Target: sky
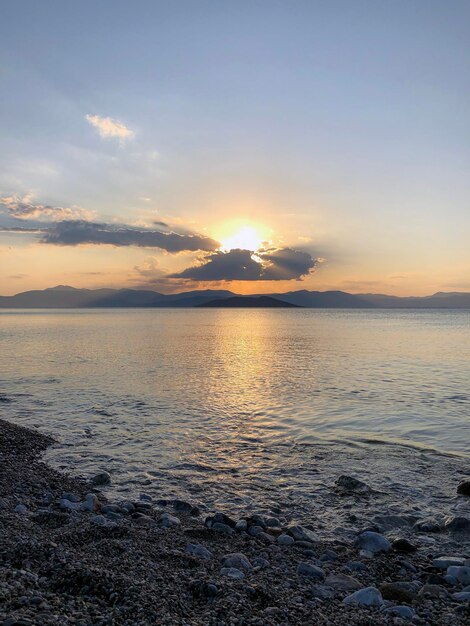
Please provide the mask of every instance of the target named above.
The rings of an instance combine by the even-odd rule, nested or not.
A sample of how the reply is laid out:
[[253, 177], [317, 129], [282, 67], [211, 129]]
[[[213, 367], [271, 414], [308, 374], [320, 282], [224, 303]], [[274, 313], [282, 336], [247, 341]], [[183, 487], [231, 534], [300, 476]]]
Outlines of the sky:
[[192, 289], [227, 288], [240, 293], [282, 292], [303, 289], [421, 295], [442, 291], [470, 291], [470, 2], [466, 0], [224, 0], [132, 0], [41, 0], [0, 0], [0, 293], [5, 295], [62, 284], [89, 288], [110, 287], [145, 288], [170, 293]]

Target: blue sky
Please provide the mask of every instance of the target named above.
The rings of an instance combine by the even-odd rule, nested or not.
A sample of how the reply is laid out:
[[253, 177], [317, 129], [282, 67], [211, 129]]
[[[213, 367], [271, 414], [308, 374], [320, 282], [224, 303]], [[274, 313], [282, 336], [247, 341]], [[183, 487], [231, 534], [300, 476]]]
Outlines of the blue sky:
[[[305, 288], [422, 293], [440, 290], [470, 290], [470, 46], [469, 41], [470, 3], [461, 1], [248, 1], [226, 2], [90, 1], [73, 2], [2, 0], [0, 27], [0, 198], [0, 227], [0, 286], [3, 294], [64, 282], [78, 286], [147, 286], [164, 291], [224, 285], [243, 292]], [[220, 242], [220, 248], [171, 250], [150, 245], [108, 244], [101, 236], [67, 243], [46, 233], [68, 220], [81, 220], [115, 229], [156, 230]], [[261, 254], [254, 256], [256, 281], [245, 277], [236, 267], [204, 280], [204, 271], [186, 270], [218, 262], [225, 268], [231, 259], [223, 242], [246, 230], [259, 234]], [[269, 269], [273, 250], [280, 264], [287, 257], [283, 250], [290, 250], [289, 262], [298, 263], [307, 253], [315, 263], [297, 276], [284, 266]], [[196, 283], [178, 274], [202, 276]]]

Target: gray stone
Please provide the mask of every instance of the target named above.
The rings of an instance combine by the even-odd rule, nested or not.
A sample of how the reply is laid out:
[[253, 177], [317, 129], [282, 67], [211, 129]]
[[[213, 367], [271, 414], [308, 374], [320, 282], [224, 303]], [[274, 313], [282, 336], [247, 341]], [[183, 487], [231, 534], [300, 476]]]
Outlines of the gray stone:
[[74, 503], [80, 502], [81, 498], [77, 495], [70, 492], [65, 492], [67, 493], [63, 493], [61, 497], [63, 499], [69, 500], [71, 502], [76, 502]]
[[427, 519], [417, 521], [414, 525], [415, 529], [421, 532], [430, 533], [439, 533], [442, 529], [440, 523], [436, 519], [432, 518], [425, 518]]
[[303, 577], [304, 577], [318, 581], [322, 581], [325, 579], [325, 575], [324, 571], [320, 568], [308, 562], [299, 562], [297, 569], [297, 575]]
[[264, 532], [263, 528], [262, 526], [254, 525], [255, 526], [250, 526], [248, 530], [248, 534], [254, 537], [258, 536], [259, 535]]
[[340, 574], [332, 574], [327, 576], [325, 580], [325, 585], [341, 590], [346, 591], [354, 591], [360, 589], [362, 586], [360, 582], [356, 579], [350, 576], [344, 574], [338, 573]]
[[364, 550], [372, 554], [383, 552], [389, 552], [392, 548], [390, 541], [384, 536], [378, 533], [371, 531], [365, 531], [357, 538], [355, 544], [359, 549]]
[[193, 544], [191, 543], [186, 546], [186, 551], [187, 553], [204, 559], [209, 560], [213, 558], [213, 554], [206, 548], [201, 544]]
[[[84, 502], [81, 505], [81, 509], [95, 512], [100, 511], [101, 505], [96, 495], [92, 493], [90, 493], [85, 496]], [[110, 506], [112, 505], [108, 505], [108, 507]]]
[[417, 546], [411, 543], [408, 539], [404, 538], [396, 538], [392, 543], [393, 550], [397, 552], [404, 553], [412, 553], [417, 551]]
[[28, 509], [27, 508], [24, 504], [19, 504], [15, 507], [14, 512], [15, 512], [22, 515], [27, 513]]
[[453, 532], [457, 532], [470, 531], [470, 519], [462, 516], [449, 516], [445, 521], [445, 529]]
[[228, 525], [224, 523], [220, 522], [216, 522], [212, 524], [211, 529], [217, 532], [224, 534], [230, 535], [234, 533], [234, 529]]
[[449, 595], [446, 589], [440, 585], [430, 584], [426, 584], [419, 590], [418, 595], [421, 597], [426, 597], [439, 598], [446, 599]]
[[441, 556], [432, 560], [432, 567], [439, 569], [446, 569], [451, 566], [464, 566], [464, 559], [460, 557], [450, 556]]
[[144, 502], [152, 502], [152, 498], [153, 499], [151, 495], [145, 493], [141, 493], [139, 496], [140, 500]]
[[168, 513], [164, 513], [159, 517], [157, 522], [160, 527], [165, 528], [175, 527], [180, 525], [181, 523], [179, 519], [175, 516], [173, 516]]
[[236, 530], [241, 532], [242, 531], [246, 531], [248, 527], [248, 524], [246, 519], [242, 519], [238, 521], [235, 527]]
[[290, 535], [297, 541], [304, 541], [312, 543], [316, 541], [316, 537], [314, 533], [310, 530], [300, 525], [295, 525], [287, 528], [286, 532]]
[[77, 502], [72, 502], [66, 499], [60, 499], [59, 504], [60, 509], [65, 510], [72, 510], [76, 511], [80, 509], [81, 508], [81, 504]]
[[464, 480], [458, 485], [457, 489], [457, 493], [461, 495], [463, 495], [470, 496], [470, 480]]
[[351, 476], [346, 475], [342, 475], [336, 480], [335, 485], [338, 490], [343, 493], [351, 493], [363, 495], [370, 493], [370, 489], [367, 484]]
[[91, 483], [95, 486], [100, 486], [109, 485], [111, 482], [111, 477], [109, 473], [105, 471], [104, 471], [97, 474], [92, 478]]
[[277, 541], [280, 545], [284, 546], [288, 546], [292, 545], [295, 541], [293, 537], [289, 535], [285, 534], [282, 534], [278, 536]]
[[366, 564], [361, 562], [362, 561], [349, 561], [351, 562], [347, 562], [345, 567], [349, 570], [352, 571], [367, 571], [370, 569], [369, 568]]
[[470, 592], [458, 592], [451, 595], [456, 600], [460, 602], [470, 602]]
[[377, 588], [373, 587], [367, 587], [357, 591], [346, 597], [343, 601], [343, 603], [348, 604], [357, 604], [367, 606], [384, 606], [384, 601], [380, 592]]
[[236, 568], [230, 567], [225, 567], [221, 569], [221, 575], [229, 577], [235, 579], [240, 580], [244, 578], [245, 574], [240, 570]]
[[470, 566], [450, 566], [447, 570], [447, 574], [455, 578], [463, 585], [470, 585]]
[[222, 557], [222, 563], [224, 567], [229, 568], [235, 568], [240, 570], [244, 570], [248, 571], [252, 569], [252, 565], [247, 557], [242, 553], [232, 553], [226, 555]]
[[416, 615], [414, 610], [410, 607], [405, 605], [401, 605], [397, 606], [388, 607], [385, 611], [386, 613], [400, 617], [406, 620], [412, 620]]

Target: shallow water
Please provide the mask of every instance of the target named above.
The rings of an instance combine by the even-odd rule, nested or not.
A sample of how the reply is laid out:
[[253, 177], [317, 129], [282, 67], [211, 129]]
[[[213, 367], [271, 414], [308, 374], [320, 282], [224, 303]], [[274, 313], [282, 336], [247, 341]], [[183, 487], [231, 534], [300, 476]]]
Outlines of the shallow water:
[[[470, 311], [300, 310], [115, 309], [111, 310], [0, 311], [0, 411], [4, 418], [52, 433], [63, 443], [46, 455], [55, 464], [86, 475], [102, 467], [112, 472], [114, 491], [202, 496], [209, 505], [270, 506], [281, 498], [301, 508], [314, 487], [319, 491], [339, 473], [350, 470], [374, 483], [381, 474], [391, 481], [408, 471], [407, 482], [425, 479], [440, 458], [458, 471], [470, 455]], [[440, 457], [428, 449], [462, 455], [454, 459]], [[435, 476], [438, 487], [444, 489], [445, 480]]]

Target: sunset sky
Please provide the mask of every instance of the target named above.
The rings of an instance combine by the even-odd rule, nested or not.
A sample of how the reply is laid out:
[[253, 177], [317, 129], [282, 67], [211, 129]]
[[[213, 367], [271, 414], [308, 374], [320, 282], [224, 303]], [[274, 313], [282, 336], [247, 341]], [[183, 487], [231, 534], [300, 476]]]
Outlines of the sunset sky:
[[349, 0], [125, 1], [1, 0], [0, 13], [0, 293], [5, 295], [64, 283], [78, 287], [144, 287], [167, 293], [197, 288], [228, 288], [241, 293], [311, 289], [422, 295], [439, 291], [470, 291], [470, 3], [466, 0]]

